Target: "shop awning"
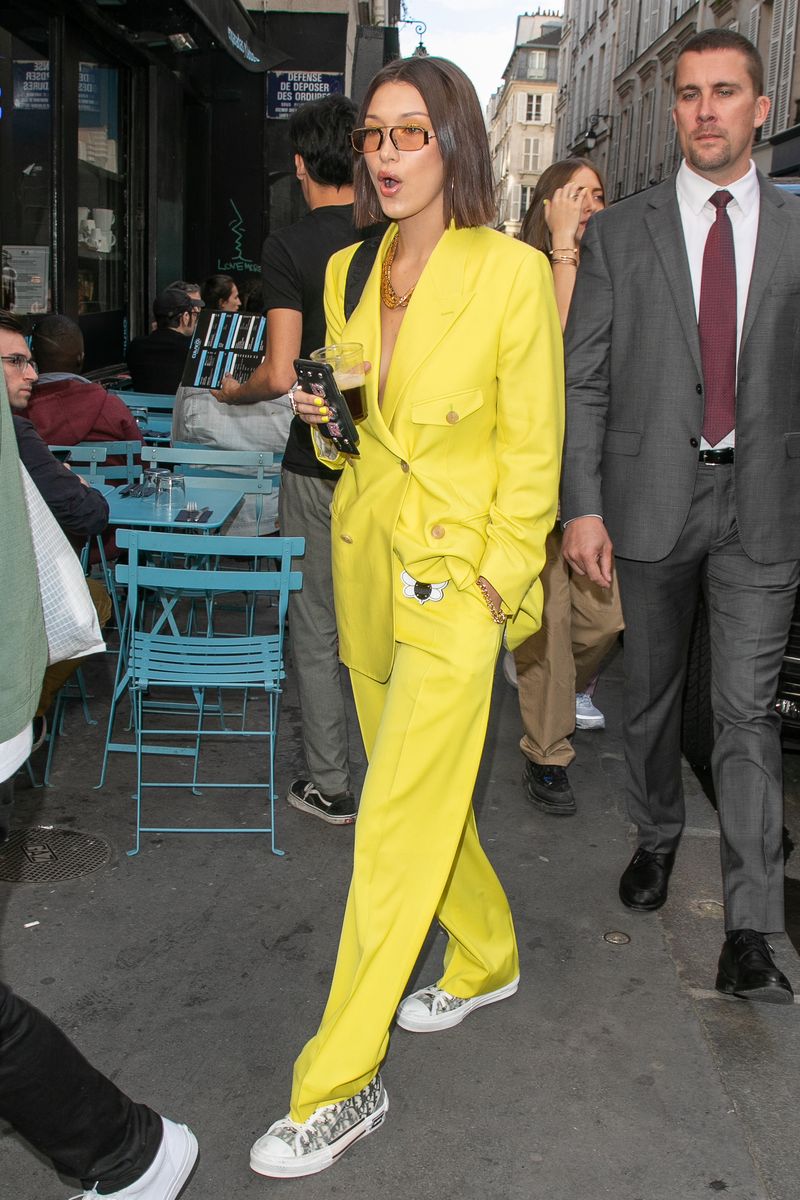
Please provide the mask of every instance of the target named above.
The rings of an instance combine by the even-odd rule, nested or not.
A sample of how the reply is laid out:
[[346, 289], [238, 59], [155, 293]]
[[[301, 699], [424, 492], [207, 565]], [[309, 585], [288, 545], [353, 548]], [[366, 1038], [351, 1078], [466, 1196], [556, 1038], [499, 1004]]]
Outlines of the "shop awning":
[[285, 54], [270, 52], [258, 36], [248, 15], [237, 0], [183, 0], [186, 5], [235, 60], [246, 69], [255, 72], [263, 72], [285, 60]]
[[81, 4], [121, 28], [134, 43], [169, 59], [184, 52], [200, 51], [221, 48], [242, 67], [251, 72], [262, 73], [287, 60], [285, 51], [267, 47], [250, 16], [238, 0], [80, 0]]

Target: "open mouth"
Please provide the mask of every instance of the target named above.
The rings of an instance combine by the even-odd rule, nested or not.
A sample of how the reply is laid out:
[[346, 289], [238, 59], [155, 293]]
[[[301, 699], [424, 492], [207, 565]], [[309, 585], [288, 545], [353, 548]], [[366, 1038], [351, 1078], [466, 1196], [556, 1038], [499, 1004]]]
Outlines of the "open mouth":
[[383, 196], [391, 196], [396, 194], [401, 186], [401, 181], [396, 177], [390, 174], [379, 173], [378, 180], [380, 191]]

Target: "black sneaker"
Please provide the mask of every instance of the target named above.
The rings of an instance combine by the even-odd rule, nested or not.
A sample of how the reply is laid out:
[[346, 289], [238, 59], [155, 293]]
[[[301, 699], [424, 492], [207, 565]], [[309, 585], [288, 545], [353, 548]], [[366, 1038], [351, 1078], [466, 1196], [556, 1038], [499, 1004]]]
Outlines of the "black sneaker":
[[548, 764], [539, 764], [528, 761], [524, 772], [523, 781], [529, 798], [539, 809], [552, 815], [574, 815], [576, 811], [576, 804], [574, 795], [568, 781], [566, 769], [560, 766]]
[[354, 823], [356, 816], [356, 805], [354, 796], [348, 792], [332, 795], [324, 795], [311, 780], [297, 779], [290, 786], [287, 797], [289, 804], [301, 811], [308, 812], [333, 825], [346, 825]]

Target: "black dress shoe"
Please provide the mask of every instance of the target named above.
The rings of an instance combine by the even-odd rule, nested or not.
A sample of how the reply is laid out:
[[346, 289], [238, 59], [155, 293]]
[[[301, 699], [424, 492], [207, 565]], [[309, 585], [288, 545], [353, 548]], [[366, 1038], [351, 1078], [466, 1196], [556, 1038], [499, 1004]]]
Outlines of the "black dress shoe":
[[576, 801], [568, 780], [567, 773], [564, 767], [548, 764], [539, 764], [528, 761], [525, 770], [523, 781], [529, 798], [537, 808], [552, 815], [574, 815], [576, 811]]
[[661, 907], [667, 899], [668, 884], [676, 852], [652, 852], [640, 847], [636, 851], [620, 879], [619, 894], [621, 901], [629, 908], [642, 911], [652, 911]]
[[776, 966], [772, 957], [772, 948], [762, 933], [749, 929], [740, 929], [727, 932], [719, 961], [716, 988], [721, 993], [755, 1001], [777, 1004], [793, 1004], [793, 990], [788, 980]]

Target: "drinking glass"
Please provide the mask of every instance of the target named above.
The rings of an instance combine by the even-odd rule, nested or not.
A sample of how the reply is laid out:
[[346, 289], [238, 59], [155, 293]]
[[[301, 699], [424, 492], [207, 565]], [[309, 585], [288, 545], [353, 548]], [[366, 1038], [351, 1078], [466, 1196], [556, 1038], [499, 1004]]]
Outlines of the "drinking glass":
[[367, 412], [363, 346], [358, 343], [342, 343], [322, 347], [311, 352], [310, 358], [314, 361], [328, 364], [332, 367], [336, 383], [343, 395], [354, 422], [358, 423], [366, 418]]

